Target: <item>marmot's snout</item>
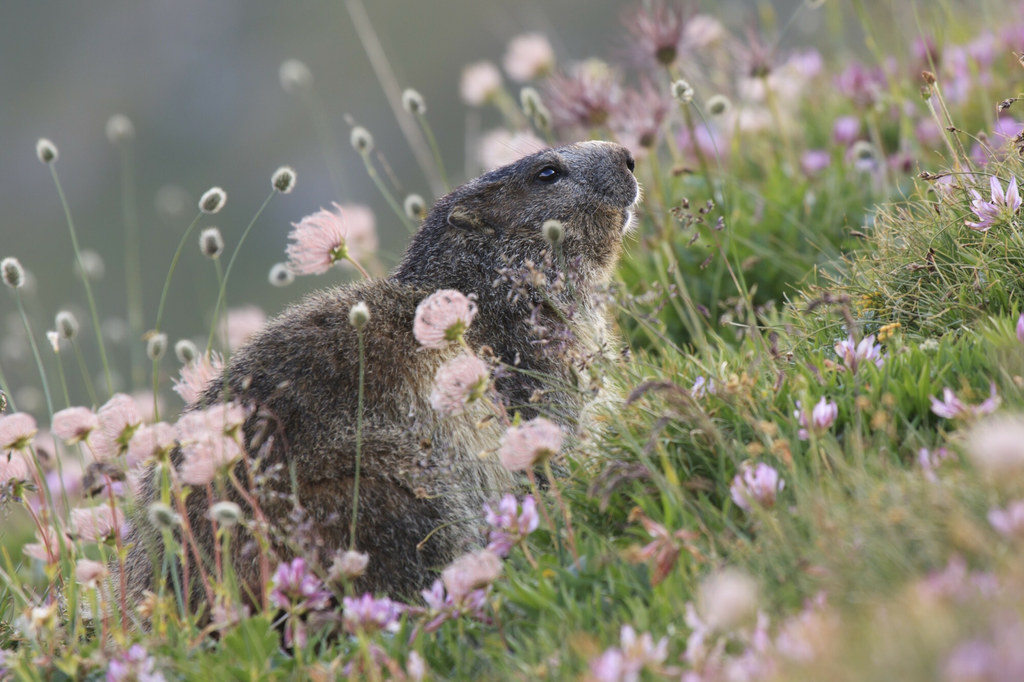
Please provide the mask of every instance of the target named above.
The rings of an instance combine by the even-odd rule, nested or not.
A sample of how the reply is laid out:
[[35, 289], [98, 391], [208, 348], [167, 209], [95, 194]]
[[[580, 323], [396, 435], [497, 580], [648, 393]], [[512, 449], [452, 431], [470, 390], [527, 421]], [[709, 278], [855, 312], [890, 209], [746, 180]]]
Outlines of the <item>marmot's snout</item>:
[[629, 208], [639, 199], [639, 186], [633, 174], [635, 167], [635, 160], [627, 148], [616, 143], [601, 141], [591, 141], [577, 144], [576, 148], [580, 156], [578, 166], [588, 169], [588, 179], [593, 189], [604, 201], [618, 208]]

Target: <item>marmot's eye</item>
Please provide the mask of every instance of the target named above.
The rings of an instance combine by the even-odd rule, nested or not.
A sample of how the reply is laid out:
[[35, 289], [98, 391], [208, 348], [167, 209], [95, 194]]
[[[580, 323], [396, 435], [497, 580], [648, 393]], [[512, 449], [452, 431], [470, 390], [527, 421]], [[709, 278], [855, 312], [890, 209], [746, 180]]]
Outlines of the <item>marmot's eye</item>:
[[548, 183], [553, 182], [559, 178], [561, 174], [554, 166], [546, 166], [537, 174], [537, 179], [543, 182]]

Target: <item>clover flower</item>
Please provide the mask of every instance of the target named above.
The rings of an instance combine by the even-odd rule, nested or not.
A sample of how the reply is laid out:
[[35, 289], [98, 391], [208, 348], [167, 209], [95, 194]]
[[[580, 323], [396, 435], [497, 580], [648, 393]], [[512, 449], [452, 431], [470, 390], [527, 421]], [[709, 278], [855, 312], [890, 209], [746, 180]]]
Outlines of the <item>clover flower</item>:
[[965, 225], [974, 230], [984, 232], [991, 228], [997, 221], [1016, 214], [1021, 206], [1022, 200], [1019, 194], [1016, 178], [1012, 176], [1005, 193], [997, 177], [993, 175], [990, 179], [990, 195], [991, 201], [986, 202], [976, 190], [970, 190], [974, 198], [971, 204], [971, 210], [976, 214], [977, 222], [965, 221]]
[[796, 401], [797, 409], [793, 415], [798, 418], [800, 429], [798, 434], [799, 440], [807, 440], [810, 432], [817, 434], [824, 433], [834, 422], [838, 415], [838, 405], [822, 397], [812, 410], [810, 415], [802, 408], [801, 401]]
[[335, 211], [322, 210], [303, 218], [297, 223], [292, 223], [293, 229], [289, 235], [291, 241], [286, 250], [289, 268], [297, 275], [324, 274], [336, 263], [359, 259], [377, 249], [377, 238], [373, 214], [368, 208], [356, 205], [343, 206], [332, 201]]
[[433, 409], [444, 415], [455, 415], [464, 411], [467, 405], [482, 397], [489, 383], [489, 371], [487, 363], [470, 353], [463, 353], [440, 366], [435, 375], [434, 384], [430, 397], [430, 402]]
[[414, 318], [413, 333], [417, 341], [426, 348], [441, 348], [453, 341], [458, 341], [471, 323], [477, 312], [476, 303], [470, 298], [455, 289], [443, 289], [435, 292], [422, 300], [417, 306]]
[[131, 646], [128, 650], [112, 659], [109, 664], [106, 677], [106, 682], [128, 682], [134, 680], [141, 682], [164, 682], [165, 678], [162, 673], [155, 669], [156, 663], [154, 657], [148, 655], [147, 651], [140, 643]]
[[968, 418], [974, 418], [992, 413], [997, 409], [1001, 401], [996, 392], [995, 384], [993, 382], [990, 386], [990, 397], [978, 405], [969, 405], [957, 398], [951, 389], [947, 387], [943, 389], [943, 397], [941, 401], [935, 397], [930, 397], [931, 405], [931, 411], [938, 416], [949, 419]]
[[484, 503], [485, 521], [490, 527], [488, 534], [489, 542], [486, 549], [501, 557], [507, 556], [513, 547], [517, 545], [538, 527], [539, 521], [535, 499], [531, 496], [525, 496], [521, 503], [510, 492], [502, 497], [495, 510], [488, 504]]
[[359, 597], [343, 597], [343, 604], [344, 609], [342, 619], [346, 630], [351, 634], [363, 633], [370, 634], [380, 631], [397, 632], [399, 625], [399, 619], [403, 610], [402, 605], [385, 597], [375, 598], [372, 594], [366, 593]]
[[547, 458], [557, 454], [561, 449], [563, 437], [562, 429], [553, 422], [543, 417], [537, 417], [520, 425], [509, 427], [502, 438], [498, 454], [501, 464], [510, 471], [525, 471]]
[[777, 470], [767, 464], [760, 462], [755, 465], [745, 462], [734, 478], [730, 486], [730, 493], [735, 504], [748, 513], [754, 505], [769, 509], [775, 505], [777, 493], [782, 491], [785, 486], [785, 482], [780, 476]]
[[310, 611], [319, 611], [328, 607], [332, 596], [317, 576], [308, 570], [304, 558], [296, 557], [289, 562], [283, 561], [279, 564], [272, 578], [270, 596], [271, 602], [288, 613], [285, 630], [285, 646], [304, 646], [306, 642], [306, 628], [300, 616]]
[[882, 356], [882, 347], [875, 343], [875, 335], [870, 335], [862, 338], [860, 342], [855, 343], [852, 334], [845, 340], [838, 341], [833, 348], [837, 354], [851, 373], [855, 373], [860, 365], [865, 362], [873, 362], [877, 368], [884, 364], [884, 356]]

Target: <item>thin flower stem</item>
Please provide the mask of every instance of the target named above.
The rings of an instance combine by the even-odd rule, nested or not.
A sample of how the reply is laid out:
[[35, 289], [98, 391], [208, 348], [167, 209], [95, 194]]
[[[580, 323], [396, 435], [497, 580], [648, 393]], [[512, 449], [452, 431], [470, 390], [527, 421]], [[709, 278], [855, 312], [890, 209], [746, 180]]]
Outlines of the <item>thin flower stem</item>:
[[84, 384], [90, 400], [90, 404], [95, 405], [99, 404], [93, 383], [91, 378], [88, 374], [88, 369], [81, 351], [80, 347], [76, 344], [74, 340], [70, 340], [75, 353], [77, 363], [83, 379]]
[[[125, 250], [125, 280], [127, 304], [127, 319], [130, 339], [139, 339], [143, 332], [143, 285], [141, 273], [141, 254], [137, 212], [135, 200], [135, 178], [130, 145], [123, 145], [121, 151], [121, 174], [122, 214], [124, 226]], [[145, 355], [141, 344], [134, 343], [130, 345], [131, 361], [131, 386], [135, 387], [143, 385]]]
[[308, 106], [316, 134], [319, 140], [319, 147], [323, 152], [327, 168], [335, 193], [340, 196], [342, 188], [345, 184], [343, 170], [337, 159], [341, 158], [337, 141], [330, 126], [327, 122], [328, 118], [324, 112], [324, 108], [314, 90], [303, 94], [302, 100]]
[[362, 275], [367, 280], [371, 279], [370, 274], [353, 258], [349, 255], [347, 253], [344, 259], [353, 265]]
[[[258, 219], [276, 193], [276, 190], [272, 190], [251, 220], [243, 233], [230, 258], [219, 290], [217, 299], [214, 308], [215, 313], [224, 306], [226, 286], [235, 262], [243, 243]], [[216, 318], [213, 322], [207, 344], [206, 353], [211, 352], [216, 323]]]
[[414, 233], [416, 228], [410, 221], [403, 210], [398, 204], [393, 195], [384, 183], [373, 164], [368, 153], [361, 153], [367, 173], [394, 212], [410, 234]]
[[56, 169], [56, 164], [52, 163], [48, 165], [58, 193], [61, 204], [64, 210], [75, 255], [81, 274], [93, 324], [105, 377], [109, 393], [113, 394], [113, 383], [102, 336], [99, 318], [89, 279], [83, 264], [79, 246], [69, 206], [62, 188]]
[[[228, 470], [229, 479], [232, 485], [252, 511], [257, 523], [258, 532], [254, 534], [261, 547], [259, 558], [261, 577], [261, 583], [266, 585], [270, 577], [270, 571], [268, 555], [269, 541], [266, 535], [266, 531], [270, 526], [260, 506], [249, 491], [238, 479], [235, 472], [235, 467], [231, 466]], [[253, 485], [252, 474], [247, 457], [243, 456], [243, 464], [251, 487]], [[269, 594], [268, 590], [262, 590], [262, 606], [264, 611], [269, 610]]]
[[40, 376], [49, 415], [52, 419], [54, 412], [53, 403], [45, 371], [37, 345], [33, 336], [20, 293], [16, 288], [15, 291], [15, 296], [19, 312]]
[[440, 150], [434, 134], [424, 115], [420, 114], [416, 117], [431, 149], [433, 156], [446, 192], [450, 191], [451, 187], [447, 175]]
[[350, 527], [350, 538], [349, 549], [354, 552], [356, 545], [356, 535], [358, 515], [360, 473], [361, 465], [361, 456], [364, 397], [365, 355], [363, 329], [357, 329], [359, 362], [358, 401], [357, 405], [356, 438], [355, 469], [353, 488], [352, 517]]
[[551, 488], [554, 493], [557, 502], [562, 512], [565, 521], [570, 550], [573, 556], [575, 565], [580, 567], [580, 558], [571, 521], [571, 513], [562, 496], [558, 485], [553, 473], [550, 462], [550, 458], [544, 459], [544, 469]]

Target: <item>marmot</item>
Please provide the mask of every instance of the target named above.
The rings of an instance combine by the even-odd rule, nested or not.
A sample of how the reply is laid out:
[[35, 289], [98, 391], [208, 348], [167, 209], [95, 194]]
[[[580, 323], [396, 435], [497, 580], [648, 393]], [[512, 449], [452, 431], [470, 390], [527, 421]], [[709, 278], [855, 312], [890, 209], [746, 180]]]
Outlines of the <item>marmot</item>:
[[[371, 315], [365, 327], [365, 383], [356, 549], [369, 554], [369, 564], [355, 589], [409, 598], [430, 584], [438, 571], [463, 552], [481, 544], [482, 506], [513, 488], [513, 476], [498, 463], [495, 454], [503, 429], [499, 419], [485, 420], [483, 407], [452, 417], [440, 417], [428, 401], [437, 368], [461, 350], [420, 348], [411, 331], [418, 302], [439, 289], [454, 289], [475, 297], [478, 313], [464, 336], [470, 348], [499, 360], [510, 369], [495, 376], [495, 401], [528, 419], [541, 413], [572, 430], [586, 403], [579, 389], [578, 361], [607, 340], [607, 317], [596, 293], [609, 282], [640, 194], [629, 150], [610, 142], [584, 142], [541, 151], [471, 181], [438, 200], [411, 241], [399, 266], [390, 276], [317, 292], [286, 310], [234, 354], [224, 372], [189, 409], [220, 402], [226, 395], [251, 409], [242, 432], [257, 478], [254, 494], [272, 527], [271, 549], [280, 560], [311, 551], [326, 565], [334, 552], [350, 547], [359, 364], [356, 331], [348, 320], [351, 306], [365, 301]], [[126, 560], [128, 594], [134, 602], [153, 584], [162, 562], [162, 539], [145, 514], [160, 492], [150, 470], [127, 542], [132, 545]], [[256, 541], [242, 528], [231, 542], [239, 584], [257, 601], [262, 588]], [[214, 556], [207, 494], [195, 490], [186, 500], [189, 525], [206, 560]], [[543, 263], [574, 273], [553, 293], [544, 286]], [[565, 233], [554, 254], [541, 229], [550, 218], [561, 221]], [[198, 609], [205, 601], [193, 564], [191, 602]], [[551, 343], [540, 343], [536, 329], [566, 327]], [[227, 494], [251, 520], [253, 512], [230, 486]], [[529, 269], [534, 276], [518, 278], [509, 274]], [[182, 454], [176, 450], [171, 463], [179, 466]], [[249, 481], [240, 463], [238, 480]]]

